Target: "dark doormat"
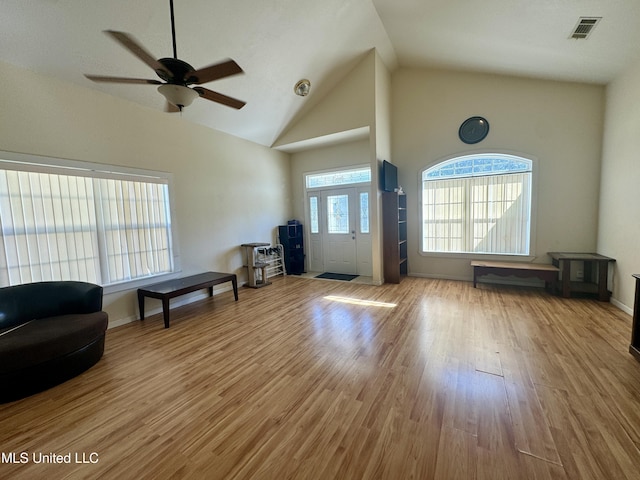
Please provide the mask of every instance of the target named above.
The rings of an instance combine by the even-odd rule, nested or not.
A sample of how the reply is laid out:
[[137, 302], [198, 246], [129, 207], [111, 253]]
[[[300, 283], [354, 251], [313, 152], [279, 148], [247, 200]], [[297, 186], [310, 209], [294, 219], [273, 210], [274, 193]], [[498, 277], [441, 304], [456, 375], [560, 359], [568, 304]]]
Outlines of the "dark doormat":
[[345, 274], [326, 272], [316, 276], [315, 278], [327, 279], [347, 281], [350, 281], [359, 276], [357, 275]]

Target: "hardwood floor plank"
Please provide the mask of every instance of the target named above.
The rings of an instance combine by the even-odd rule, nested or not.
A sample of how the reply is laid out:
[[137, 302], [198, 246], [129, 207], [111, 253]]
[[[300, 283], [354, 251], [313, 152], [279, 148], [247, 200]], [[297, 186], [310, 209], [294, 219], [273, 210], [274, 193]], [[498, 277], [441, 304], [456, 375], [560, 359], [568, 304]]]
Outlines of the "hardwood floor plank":
[[536, 385], [532, 382], [529, 372], [528, 362], [524, 353], [514, 349], [510, 351], [505, 350], [501, 353], [505, 367], [505, 384], [509, 409], [514, 430], [516, 449], [521, 452], [557, 465], [561, 465], [561, 460], [548, 424], [544, 411], [541, 406]]
[[481, 372], [476, 372], [475, 379], [476, 394], [474, 400], [478, 418], [478, 446], [489, 451], [515, 450], [515, 437], [506, 395], [504, 379], [498, 376]]
[[561, 460], [556, 448], [554, 440], [539, 402], [536, 389], [527, 388], [517, 384], [507, 383], [506, 386], [509, 408], [515, 436], [515, 446], [518, 451], [554, 464], [561, 465]]
[[[602, 370], [601, 380], [608, 394], [616, 397], [617, 401], [609, 404], [612, 413], [616, 418], [616, 423], [620, 424], [627, 434], [636, 444], [640, 444], [640, 410], [638, 407], [638, 400], [640, 397], [640, 372], [637, 361], [633, 358], [629, 358], [629, 363], [623, 367], [612, 369], [603, 367]], [[602, 396], [607, 399], [607, 394]]]
[[455, 390], [452, 398], [447, 404], [445, 408], [445, 418], [444, 423], [447, 427], [465, 432], [473, 436], [477, 437], [478, 429], [478, 418], [476, 404], [477, 387], [476, 382], [476, 372], [473, 362], [468, 359], [459, 359], [454, 369], [456, 370], [451, 374], [455, 376]]
[[477, 458], [476, 454], [477, 444], [477, 437], [463, 431], [453, 428], [443, 427], [439, 446], [436, 469], [434, 479], [441, 480], [467, 480], [476, 476], [477, 464]]

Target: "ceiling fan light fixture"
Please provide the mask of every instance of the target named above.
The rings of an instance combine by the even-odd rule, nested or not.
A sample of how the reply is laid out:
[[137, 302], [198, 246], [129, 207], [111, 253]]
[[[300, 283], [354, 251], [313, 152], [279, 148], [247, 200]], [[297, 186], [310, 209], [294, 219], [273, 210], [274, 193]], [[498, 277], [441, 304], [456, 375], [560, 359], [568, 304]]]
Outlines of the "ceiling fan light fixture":
[[189, 106], [200, 95], [196, 91], [186, 86], [173, 84], [164, 84], [158, 87], [158, 90], [166, 99], [170, 103], [181, 109], [184, 107]]
[[307, 79], [301, 79], [295, 84], [294, 89], [295, 94], [303, 97], [308, 95], [310, 90], [310, 81]]

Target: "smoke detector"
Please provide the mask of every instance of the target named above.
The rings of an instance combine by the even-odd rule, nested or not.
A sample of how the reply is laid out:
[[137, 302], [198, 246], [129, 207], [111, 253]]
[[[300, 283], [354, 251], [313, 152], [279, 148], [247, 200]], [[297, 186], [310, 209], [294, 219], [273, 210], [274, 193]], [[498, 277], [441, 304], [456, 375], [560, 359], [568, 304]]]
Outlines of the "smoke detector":
[[310, 81], [307, 79], [302, 79], [296, 83], [294, 87], [294, 91], [296, 95], [303, 96], [307, 96], [310, 90]]

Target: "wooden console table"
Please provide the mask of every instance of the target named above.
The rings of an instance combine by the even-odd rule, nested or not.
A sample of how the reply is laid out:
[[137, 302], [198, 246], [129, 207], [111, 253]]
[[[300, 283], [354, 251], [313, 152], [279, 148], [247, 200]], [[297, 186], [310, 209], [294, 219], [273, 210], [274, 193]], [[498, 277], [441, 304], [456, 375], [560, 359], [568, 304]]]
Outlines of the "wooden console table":
[[633, 314], [631, 342], [629, 347], [629, 351], [636, 359], [640, 361], [640, 274], [631, 275], [636, 279], [635, 296]]
[[235, 274], [212, 272], [207, 272], [182, 278], [168, 280], [140, 288], [137, 290], [140, 319], [144, 320], [144, 298], [147, 297], [161, 299], [162, 303], [164, 322], [165, 328], [169, 328], [170, 299], [179, 296], [199, 290], [209, 288], [209, 296], [213, 296], [213, 286], [231, 281], [232, 283], [234, 292], [235, 300], [238, 301], [238, 297], [237, 278]]
[[[563, 297], [568, 298], [574, 293], [595, 296], [601, 301], [609, 301], [611, 293], [608, 289], [608, 267], [610, 262], [615, 262], [615, 259], [594, 253], [549, 252], [548, 254], [552, 259], [553, 265], [559, 266], [561, 274], [561, 293]], [[571, 281], [571, 262], [583, 262], [583, 281]], [[597, 276], [595, 274], [593, 266], [596, 266]]]

